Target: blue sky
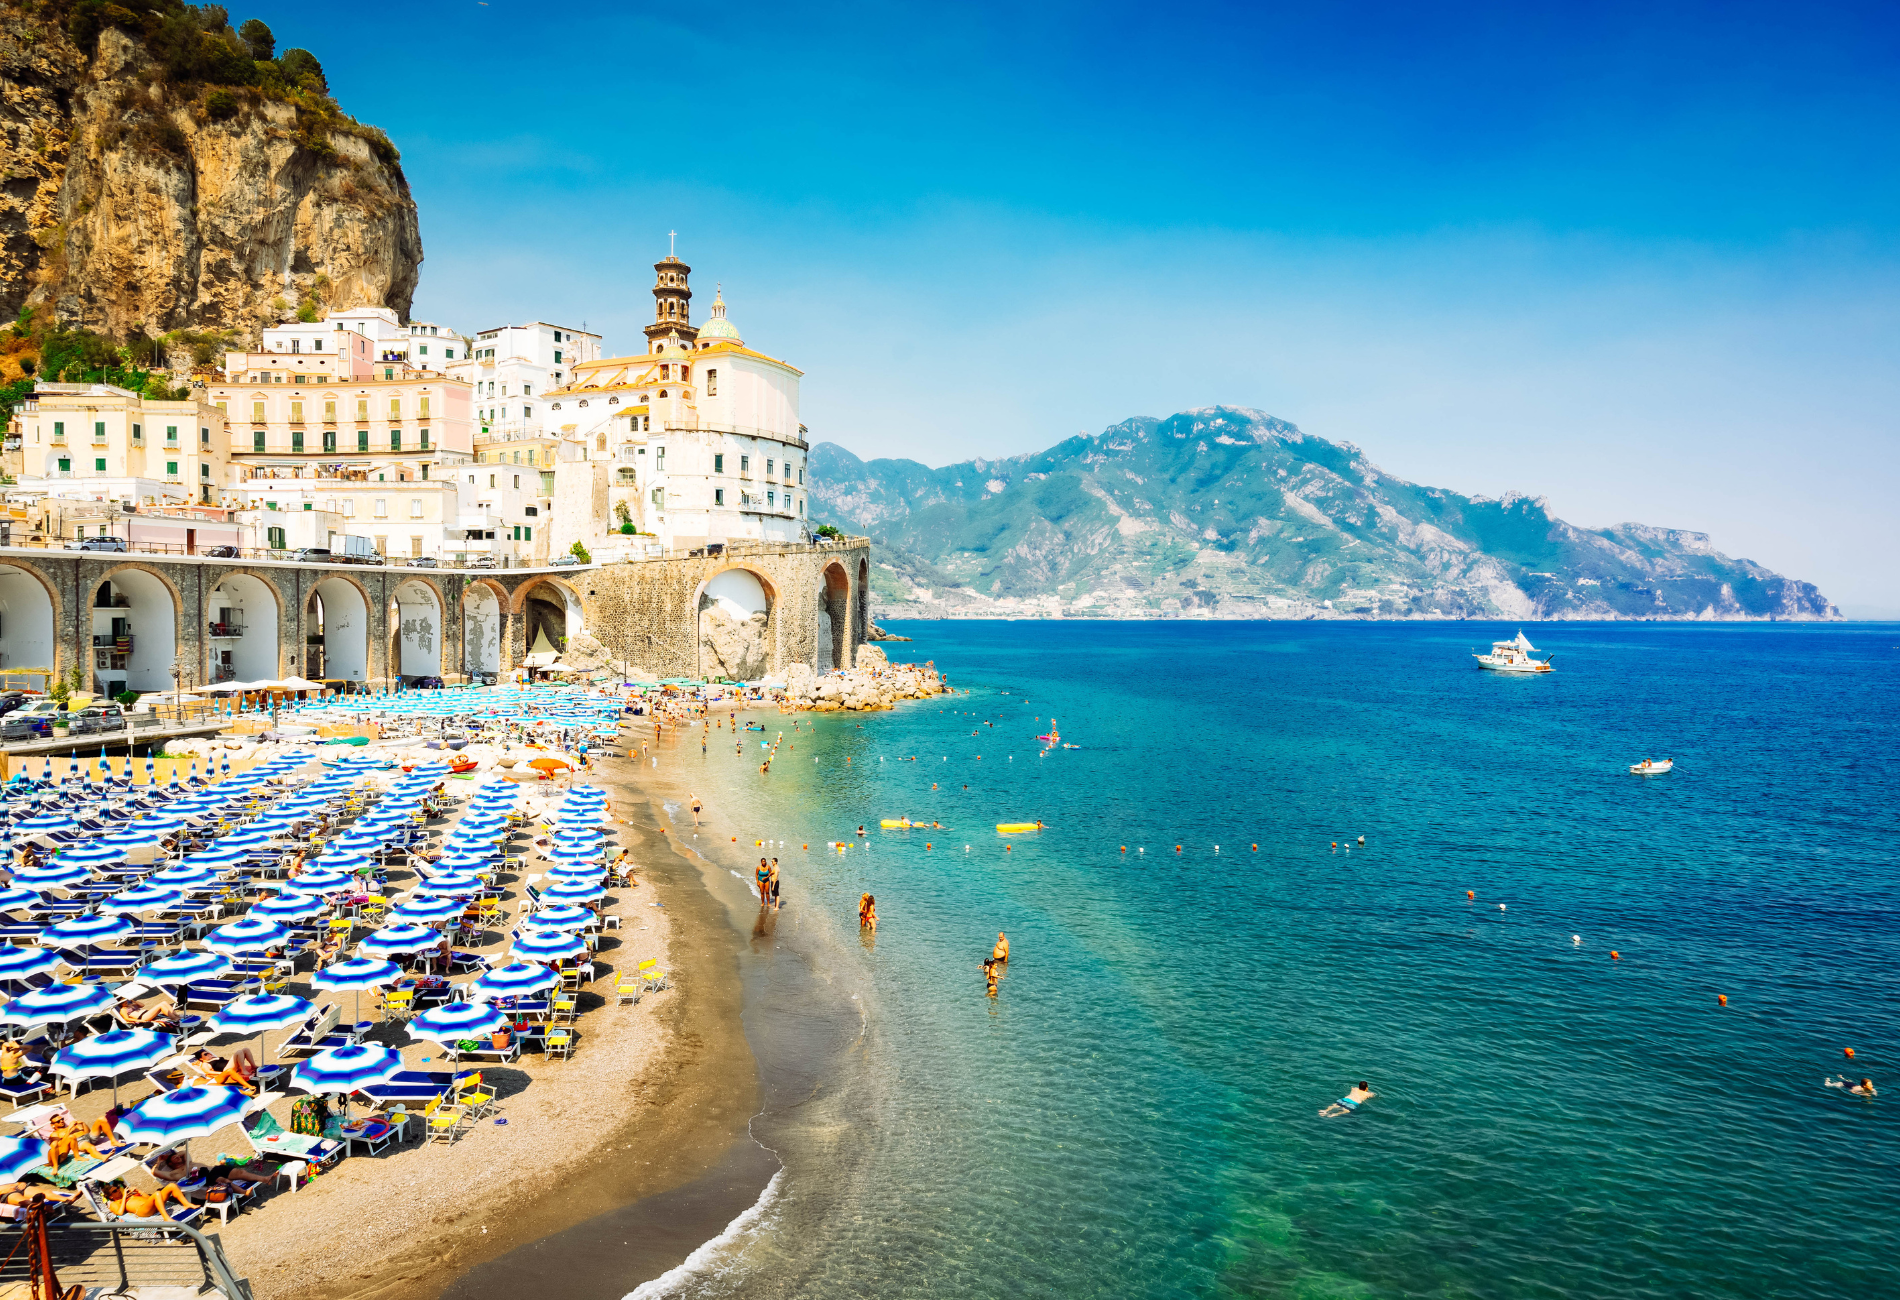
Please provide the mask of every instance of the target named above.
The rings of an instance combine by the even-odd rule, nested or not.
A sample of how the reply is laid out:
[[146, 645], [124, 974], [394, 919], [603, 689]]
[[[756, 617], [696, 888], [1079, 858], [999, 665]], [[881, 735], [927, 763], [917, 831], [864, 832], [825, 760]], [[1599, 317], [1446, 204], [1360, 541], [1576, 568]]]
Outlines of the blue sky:
[[720, 281], [746, 341], [805, 369], [804, 413], [816, 439], [932, 463], [1025, 451], [1126, 418], [1219, 403], [1259, 407], [1325, 437], [1358, 443], [1390, 473], [1467, 492], [1530, 491], [1585, 526], [1630, 520], [1709, 531], [1721, 549], [1817, 582], [1838, 603], [1900, 611], [1900, 457], [1899, 24], [1878, 6], [1383, 6], [593, 6], [467, 3], [259, 9], [280, 39], [315, 51], [346, 109], [391, 131], [421, 207], [426, 259], [415, 314], [469, 331], [522, 318], [582, 322], [630, 351], [650, 313], [651, 266], [675, 228], [699, 290]]

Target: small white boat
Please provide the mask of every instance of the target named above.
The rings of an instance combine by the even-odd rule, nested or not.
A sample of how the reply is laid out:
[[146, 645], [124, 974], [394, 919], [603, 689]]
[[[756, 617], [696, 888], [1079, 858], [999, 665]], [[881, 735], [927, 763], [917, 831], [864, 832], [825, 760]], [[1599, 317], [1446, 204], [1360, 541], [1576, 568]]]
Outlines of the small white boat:
[[1552, 671], [1551, 663], [1555, 656], [1548, 656], [1543, 661], [1531, 658], [1535, 649], [1520, 630], [1515, 639], [1493, 642], [1491, 654], [1473, 654], [1480, 669], [1513, 673], [1546, 673]]
[[1629, 767], [1629, 772], [1633, 774], [1646, 775], [1655, 775], [1669, 773], [1673, 767], [1673, 759], [1667, 759], [1656, 761], [1646, 759], [1641, 763]]

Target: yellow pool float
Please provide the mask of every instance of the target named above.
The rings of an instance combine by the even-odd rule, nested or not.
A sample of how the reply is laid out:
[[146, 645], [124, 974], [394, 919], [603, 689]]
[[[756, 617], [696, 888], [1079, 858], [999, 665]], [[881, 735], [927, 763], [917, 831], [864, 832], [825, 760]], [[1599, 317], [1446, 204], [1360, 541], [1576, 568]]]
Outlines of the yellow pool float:
[[908, 819], [885, 819], [880, 821], [880, 826], [886, 828], [910, 828], [915, 824]]
[[1043, 828], [1043, 822], [1020, 822], [1018, 823], [997, 823], [996, 828], [997, 832], [1005, 834], [1036, 831]]

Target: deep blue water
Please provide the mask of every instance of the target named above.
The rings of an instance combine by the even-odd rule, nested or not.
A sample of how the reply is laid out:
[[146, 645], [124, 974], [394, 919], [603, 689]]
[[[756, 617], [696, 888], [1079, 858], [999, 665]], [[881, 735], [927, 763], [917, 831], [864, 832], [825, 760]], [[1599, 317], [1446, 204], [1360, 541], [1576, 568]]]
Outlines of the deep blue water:
[[[1900, 626], [1526, 625], [1558, 671], [1533, 680], [1476, 672], [1468, 653], [1515, 624], [911, 623], [892, 657], [935, 661], [965, 695], [879, 714], [764, 719], [794, 744], [761, 779], [754, 736], [743, 759], [715, 743], [696, 782], [738, 833], [788, 840], [783, 938], [865, 1010], [865, 1039], [810, 1102], [767, 1117], [789, 1165], [784, 1198], [743, 1272], [745, 1291], [802, 1296], [1900, 1296], [1900, 1071], [1900, 870]], [[978, 964], [1002, 929], [1014, 955], [997, 999], [986, 997]], [[1315, 1112], [1364, 1077], [1379, 1095], [1354, 1115], [1322, 1120]], [[1865, 1103], [1820, 1085], [1846, 1066], [1888, 1093]], [[860, 890], [875, 892], [883, 926], [860, 944], [853, 915]], [[878, 831], [877, 819], [902, 815], [943, 821], [944, 831]], [[1665, 778], [1630, 777], [1628, 763], [1668, 755], [1679, 767]], [[1051, 715], [1079, 749], [1038, 754]], [[1000, 838], [993, 823], [1041, 818], [1042, 834]], [[870, 847], [819, 852], [862, 822]], [[769, 967], [777, 938], [762, 922], [753, 946]]]

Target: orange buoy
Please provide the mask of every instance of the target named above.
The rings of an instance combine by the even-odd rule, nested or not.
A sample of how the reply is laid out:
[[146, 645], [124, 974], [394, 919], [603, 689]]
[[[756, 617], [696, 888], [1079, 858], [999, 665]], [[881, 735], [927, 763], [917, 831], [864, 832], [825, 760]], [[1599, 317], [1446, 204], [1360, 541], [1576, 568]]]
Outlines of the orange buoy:
[[1615, 950], [1611, 950], [1610, 955], [1613, 960], [1620, 960], [1620, 953]]
[[1125, 854], [1127, 850], [1127, 845], [1123, 845], [1119, 847], [1121, 853]]
[[1176, 850], [1177, 854], [1180, 854], [1182, 851], [1182, 846], [1177, 843]]
[[1013, 845], [1005, 845], [1006, 852], [1013, 851]]
[[1252, 846], [1252, 851], [1257, 852], [1258, 850], [1258, 846], [1255, 842]]
[[1468, 900], [1472, 900], [1475, 899], [1475, 895], [1474, 891], [1468, 890], [1467, 895]]
[[801, 845], [801, 849], [808, 850], [809, 846], [807, 842]]
[[1849, 1047], [1844, 1049], [1846, 1057], [1850, 1059], [1854, 1057], [1855, 1053], [1853, 1048]]
[[1727, 1006], [1727, 999], [1725, 995], [1718, 994], [1718, 1004], [1722, 1006]]
[[931, 842], [926, 842], [926, 849], [928, 850], [932, 848]]

